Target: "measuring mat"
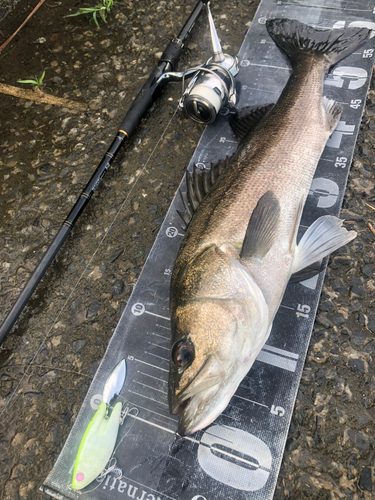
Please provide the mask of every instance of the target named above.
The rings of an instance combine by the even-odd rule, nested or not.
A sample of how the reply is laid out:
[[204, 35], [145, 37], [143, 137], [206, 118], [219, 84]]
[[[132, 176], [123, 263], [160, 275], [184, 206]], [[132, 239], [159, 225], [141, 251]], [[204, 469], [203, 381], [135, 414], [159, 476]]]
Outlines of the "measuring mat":
[[[56, 498], [102, 500], [120, 499], [153, 500], [267, 500], [273, 497], [297, 392], [309, 343], [325, 272], [302, 283], [289, 284], [277, 315], [268, 341], [222, 415], [208, 428], [188, 437], [176, 435], [178, 418], [169, 413], [167, 395], [170, 349], [169, 290], [172, 268], [185, 231], [176, 210], [183, 211], [183, 204], [178, 192], [173, 201], [136, 286], [116, 329], [72, 430], [54, 468], [43, 486], [43, 490]], [[267, 33], [265, 19], [278, 18], [296, 19], [310, 25], [327, 28], [340, 28], [350, 25], [375, 29], [375, 10], [373, 0], [263, 0], [239, 53], [240, 72], [236, 79], [241, 85], [239, 108], [276, 102], [291, 73], [289, 62]], [[320, 216], [339, 214], [374, 61], [373, 38], [354, 53], [336, 65], [325, 81], [325, 96], [343, 103], [343, 113], [337, 128], [331, 136], [321, 157], [302, 217], [300, 235]], [[122, 471], [122, 477], [115, 468], [101, 482], [95, 481], [80, 492], [72, 490], [71, 485], [74, 461], [82, 436], [100, 403], [105, 381], [115, 366], [122, 358], [126, 358], [127, 376], [119, 400], [126, 402], [130, 410], [119, 431], [116, 454], [116, 467]], [[207, 169], [213, 161], [230, 155], [238, 144], [227, 122], [227, 109], [214, 124], [206, 128], [188, 168], [192, 171], [194, 164]]]

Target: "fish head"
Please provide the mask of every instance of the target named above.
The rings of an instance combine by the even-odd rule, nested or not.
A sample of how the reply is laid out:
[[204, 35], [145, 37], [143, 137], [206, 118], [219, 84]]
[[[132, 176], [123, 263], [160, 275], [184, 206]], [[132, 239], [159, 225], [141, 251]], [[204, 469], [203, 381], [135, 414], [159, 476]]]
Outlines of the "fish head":
[[[263, 297], [252, 296], [243, 275], [237, 276], [235, 268], [234, 273], [227, 273], [227, 277], [237, 280], [225, 297], [214, 297], [212, 293], [206, 293], [205, 296], [193, 297], [176, 307], [172, 314], [172, 339], [169, 385], [169, 402], [171, 414], [180, 414], [179, 431], [180, 435], [189, 435], [207, 426], [215, 420], [226, 407], [259, 352], [258, 338], [263, 336], [263, 345], [268, 322], [268, 309]], [[224, 282], [221, 291], [226, 289]]]

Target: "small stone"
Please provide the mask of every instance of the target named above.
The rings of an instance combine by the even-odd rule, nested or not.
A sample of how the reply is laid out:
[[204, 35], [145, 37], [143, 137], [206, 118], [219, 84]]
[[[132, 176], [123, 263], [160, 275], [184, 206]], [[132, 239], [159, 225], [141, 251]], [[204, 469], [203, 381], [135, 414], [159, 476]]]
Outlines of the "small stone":
[[126, 260], [124, 261], [120, 261], [118, 266], [120, 270], [125, 272], [134, 267], [134, 265], [130, 260]]
[[99, 97], [94, 99], [89, 102], [89, 108], [93, 110], [99, 110], [102, 106], [102, 101], [101, 97]]
[[12, 471], [11, 479], [15, 479], [21, 476], [22, 476], [23, 473], [26, 467], [24, 465], [20, 464], [19, 464], [15, 466]]
[[89, 319], [93, 317], [98, 313], [102, 306], [102, 305], [99, 301], [95, 299], [89, 306], [87, 313], [87, 319]]
[[360, 427], [362, 427], [372, 422], [372, 417], [367, 413], [362, 413], [358, 415], [357, 420], [358, 423]]
[[351, 292], [357, 295], [361, 296], [365, 294], [365, 292], [363, 288], [363, 284], [362, 280], [358, 277], [356, 277], [353, 279], [353, 283], [351, 287]]
[[372, 468], [368, 467], [364, 467], [361, 474], [359, 482], [359, 487], [363, 490], [370, 492], [372, 492]]
[[44, 37], [40, 37], [38, 38], [34, 41], [32, 42], [35, 44], [42, 44], [46, 42], [46, 38]]
[[370, 440], [363, 435], [363, 434], [352, 429], [347, 430], [347, 434], [353, 446], [360, 452], [365, 452], [369, 451], [371, 445]]
[[53, 382], [58, 375], [57, 371], [53, 370], [51, 370], [41, 377], [40, 379], [43, 385], [47, 385]]
[[326, 315], [322, 313], [317, 315], [316, 320], [317, 322], [326, 328], [329, 328], [333, 326], [331, 321], [328, 319]]
[[372, 266], [370, 265], [366, 265], [362, 267], [362, 271], [367, 277], [371, 278], [373, 274]]
[[328, 312], [332, 307], [332, 303], [329, 301], [320, 303], [319, 310], [323, 312]]
[[343, 315], [339, 313], [335, 313], [333, 317], [333, 321], [334, 325], [341, 325], [345, 323], [346, 321], [346, 320]]
[[366, 373], [366, 366], [364, 361], [358, 358], [353, 358], [348, 360], [348, 366], [355, 372], [362, 374]]
[[13, 439], [11, 444], [12, 446], [16, 446], [20, 444], [21, 444], [24, 439], [25, 435], [24, 433], [17, 433]]
[[86, 311], [87, 310], [83, 309], [74, 314], [74, 315], [72, 319], [72, 322], [74, 326], [77, 326], [86, 321], [87, 317]]
[[116, 280], [112, 286], [112, 290], [113, 296], [116, 296], [122, 294], [124, 287], [125, 286], [123, 281], [117, 280]]
[[365, 342], [367, 336], [365, 332], [363, 331], [353, 331], [353, 332], [350, 339], [352, 343], [359, 346], [363, 346]]
[[77, 352], [85, 346], [87, 342], [84, 340], [76, 340], [78, 341], [74, 341], [72, 345], [72, 348], [74, 352]]
[[319, 491], [314, 484], [311, 477], [307, 474], [303, 474], [299, 479], [298, 483], [298, 487], [301, 492], [308, 497], [316, 497], [319, 495]]
[[369, 329], [372, 333], [375, 333], [375, 316], [371, 315], [368, 319], [368, 325], [367, 325]]
[[359, 324], [364, 325], [366, 325], [367, 319], [366, 315], [364, 315], [361, 311], [358, 315], [358, 320]]
[[344, 283], [338, 280], [334, 280], [331, 285], [333, 290], [336, 292], [341, 292], [344, 288]]
[[342, 464], [338, 463], [333, 461], [329, 467], [328, 466], [328, 471], [331, 476], [335, 479], [337, 480], [338, 479], [342, 476], [345, 470]]
[[76, 266], [74, 262], [72, 263], [68, 266], [68, 273], [71, 274], [75, 272], [76, 270]]
[[39, 171], [40, 169], [41, 171], [46, 173], [49, 172], [50, 169], [52, 165], [50, 164], [52, 163], [45, 163], [39, 167]]
[[62, 78], [58, 76], [55, 76], [52, 78], [52, 82], [56, 85], [61, 85], [63, 83], [63, 79]]
[[303, 450], [297, 449], [291, 453], [291, 459], [294, 464], [298, 467], [305, 469], [309, 467], [313, 467], [315, 470], [318, 464], [316, 460], [311, 458], [310, 452], [306, 449]]

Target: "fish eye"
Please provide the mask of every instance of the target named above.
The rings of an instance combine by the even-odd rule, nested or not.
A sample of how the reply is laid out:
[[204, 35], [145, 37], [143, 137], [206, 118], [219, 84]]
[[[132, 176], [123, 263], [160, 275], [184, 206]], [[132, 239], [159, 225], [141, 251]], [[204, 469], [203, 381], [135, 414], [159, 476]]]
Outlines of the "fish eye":
[[172, 359], [175, 364], [180, 368], [184, 368], [193, 361], [194, 357], [194, 348], [192, 344], [188, 341], [179, 341], [173, 346], [172, 353]]

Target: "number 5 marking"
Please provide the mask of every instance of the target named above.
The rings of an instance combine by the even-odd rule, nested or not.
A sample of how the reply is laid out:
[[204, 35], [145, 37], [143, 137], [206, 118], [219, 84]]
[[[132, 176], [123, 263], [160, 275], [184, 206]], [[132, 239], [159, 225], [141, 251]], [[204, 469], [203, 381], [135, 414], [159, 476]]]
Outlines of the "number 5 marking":
[[270, 412], [275, 415], [280, 416], [278, 417], [283, 417], [285, 414], [285, 410], [284, 408], [280, 406], [276, 406], [272, 405]]

